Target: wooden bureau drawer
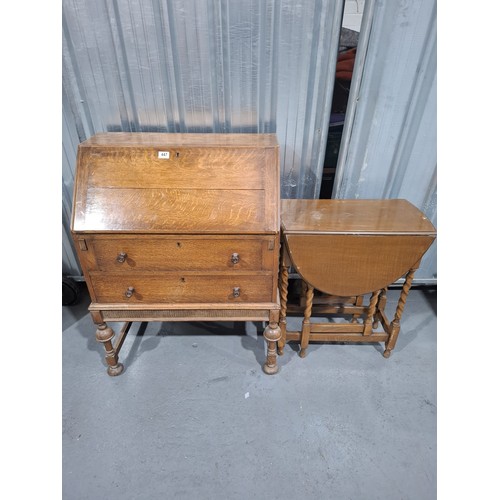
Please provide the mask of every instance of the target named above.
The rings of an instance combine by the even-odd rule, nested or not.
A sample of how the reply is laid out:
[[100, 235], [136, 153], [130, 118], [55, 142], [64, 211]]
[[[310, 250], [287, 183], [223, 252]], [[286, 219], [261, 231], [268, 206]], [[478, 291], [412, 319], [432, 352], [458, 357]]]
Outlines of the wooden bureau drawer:
[[95, 258], [96, 269], [102, 271], [146, 271], [150, 270], [179, 271], [187, 270], [192, 271], [208, 271], [247, 270], [258, 271], [262, 270], [273, 271], [275, 238], [231, 239], [208, 239], [159, 237], [155, 238], [151, 237], [139, 239], [135, 237], [123, 238], [95, 238], [92, 242]]
[[[96, 272], [90, 274], [92, 284], [97, 303], [200, 303], [271, 302], [273, 298], [273, 277], [271, 273], [227, 273], [209, 274], [188, 272], [184, 273], [144, 273], [140, 274], [132, 273], [106, 273]], [[130, 297], [126, 297], [126, 292], [131, 286], [134, 290]], [[239, 294], [235, 296], [236, 288]]]

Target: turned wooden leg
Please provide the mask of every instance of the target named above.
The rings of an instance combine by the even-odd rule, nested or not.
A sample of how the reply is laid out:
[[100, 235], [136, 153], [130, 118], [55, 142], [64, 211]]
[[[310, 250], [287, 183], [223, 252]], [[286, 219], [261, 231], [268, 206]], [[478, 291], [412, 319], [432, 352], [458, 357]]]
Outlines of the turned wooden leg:
[[[386, 294], [387, 292], [387, 288], [385, 288], [381, 290], [378, 300], [378, 302], [376, 310], [384, 313], [387, 300]], [[378, 317], [376, 317], [374, 322], [373, 325], [373, 329], [377, 329], [379, 325]]]
[[[355, 304], [357, 306], [363, 306], [363, 295], [361, 295], [356, 297]], [[351, 320], [351, 323], [358, 323], [358, 319], [360, 316], [360, 314], [358, 313], [354, 313]]]
[[373, 329], [373, 317], [375, 313], [377, 303], [380, 292], [380, 290], [376, 290], [378, 291], [373, 292], [370, 298], [367, 316], [366, 317], [364, 323], [363, 336], [367, 336], [371, 334]]
[[278, 324], [279, 311], [271, 311], [269, 324], [265, 329], [263, 334], [268, 346], [267, 351], [267, 357], [263, 369], [266, 374], [271, 375], [277, 373], [279, 368], [277, 364], [277, 343], [281, 336], [281, 330]]
[[102, 323], [98, 325], [96, 333], [96, 338], [97, 342], [102, 343], [105, 350], [105, 358], [108, 365], [107, 371], [108, 375], [112, 376], [116, 376], [121, 374], [123, 370], [123, 365], [118, 362], [118, 355], [113, 346], [112, 341], [114, 337], [114, 333], [112, 329], [106, 323]]
[[310, 318], [312, 313], [312, 309], [314, 294], [314, 289], [311, 285], [307, 284], [307, 288], [306, 292], [305, 303], [304, 318], [302, 323], [301, 340], [301, 349], [298, 355], [303, 358], [306, 356], [306, 351], [309, 343], [310, 327]]
[[413, 278], [416, 268], [409, 270], [399, 298], [397, 307], [393, 321], [391, 323], [389, 336], [385, 344], [385, 350], [383, 356], [388, 359], [396, 344], [400, 329], [400, 322], [404, 309], [409, 291], [410, 290]]
[[279, 324], [281, 332], [281, 337], [278, 343], [278, 354], [282, 356], [284, 348], [286, 344], [286, 324], [287, 326], [286, 317], [287, 304], [288, 288], [288, 267], [282, 258], [282, 263], [280, 271], [280, 309]]

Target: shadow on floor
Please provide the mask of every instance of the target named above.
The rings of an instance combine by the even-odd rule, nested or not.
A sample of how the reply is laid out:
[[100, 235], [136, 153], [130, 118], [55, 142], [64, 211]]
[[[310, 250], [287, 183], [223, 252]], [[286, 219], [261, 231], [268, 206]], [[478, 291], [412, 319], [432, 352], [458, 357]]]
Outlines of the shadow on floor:
[[422, 291], [423, 295], [431, 307], [433, 311], [435, 316], [437, 316], [437, 287], [424, 287], [426, 288], [422, 288]]
[[72, 325], [82, 319], [88, 312], [88, 308], [91, 302], [87, 287], [85, 282], [76, 282], [79, 289], [79, 297], [76, 304], [70, 305], [62, 306], [62, 331], [66, 330]]

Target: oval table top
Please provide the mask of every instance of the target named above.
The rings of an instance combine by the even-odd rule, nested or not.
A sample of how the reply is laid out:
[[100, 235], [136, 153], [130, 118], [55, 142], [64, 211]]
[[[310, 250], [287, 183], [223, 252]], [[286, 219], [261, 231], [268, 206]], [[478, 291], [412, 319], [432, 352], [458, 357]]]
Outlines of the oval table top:
[[316, 289], [328, 294], [342, 297], [360, 295], [387, 287], [412, 269], [418, 267], [419, 262], [436, 237], [436, 230], [426, 216], [408, 201], [400, 199], [385, 200], [281, 200], [282, 231], [289, 257], [294, 267], [304, 280]]

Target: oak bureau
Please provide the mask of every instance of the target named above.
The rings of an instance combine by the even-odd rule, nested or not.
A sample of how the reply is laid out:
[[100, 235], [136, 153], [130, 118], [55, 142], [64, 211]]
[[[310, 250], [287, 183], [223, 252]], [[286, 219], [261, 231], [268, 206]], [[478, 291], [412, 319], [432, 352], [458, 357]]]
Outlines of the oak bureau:
[[[269, 321], [263, 333], [268, 345], [264, 371], [269, 374], [277, 373], [276, 348], [280, 336], [277, 282], [279, 253], [279, 147], [274, 134], [100, 133], [79, 144], [73, 206], [72, 235], [92, 301], [89, 310], [97, 327], [96, 340], [104, 345], [108, 375], [119, 375], [123, 370], [118, 355], [132, 321]], [[117, 338], [107, 322], [125, 322]]]

